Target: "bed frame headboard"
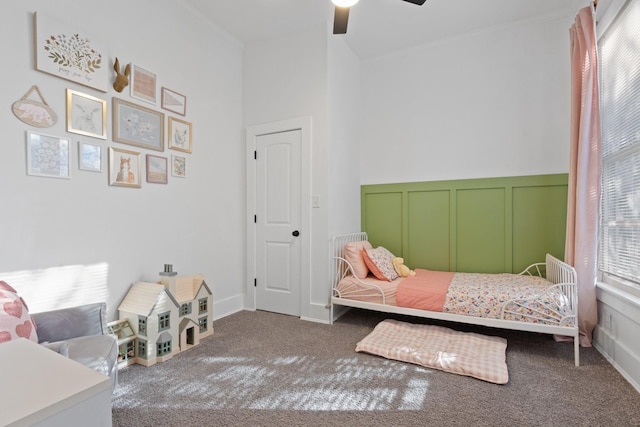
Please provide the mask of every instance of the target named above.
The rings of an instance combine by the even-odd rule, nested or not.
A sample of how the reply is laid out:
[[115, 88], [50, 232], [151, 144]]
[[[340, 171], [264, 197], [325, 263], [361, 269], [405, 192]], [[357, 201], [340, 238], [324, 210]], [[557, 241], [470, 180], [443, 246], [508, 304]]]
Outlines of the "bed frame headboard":
[[336, 284], [339, 277], [343, 277], [346, 273], [348, 268], [348, 263], [344, 262], [340, 262], [339, 258], [344, 258], [343, 255], [344, 247], [347, 243], [352, 242], [364, 241], [368, 240], [368, 236], [366, 232], [359, 232], [334, 236], [332, 240], [331, 253], [332, 257], [333, 257], [331, 266], [332, 266], [330, 278], [331, 278], [330, 293], [330, 299], [333, 292], [333, 288]]
[[332, 252], [333, 260], [331, 282], [331, 286], [334, 286], [338, 277], [342, 277], [348, 267], [346, 263], [340, 262], [337, 258], [344, 258], [343, 255], [344, 247], [347, 243], [352, 242], [364, 241], [368, 240], [368, 236], [366, 232], [354, 233], [334, 236], [332, 240]]

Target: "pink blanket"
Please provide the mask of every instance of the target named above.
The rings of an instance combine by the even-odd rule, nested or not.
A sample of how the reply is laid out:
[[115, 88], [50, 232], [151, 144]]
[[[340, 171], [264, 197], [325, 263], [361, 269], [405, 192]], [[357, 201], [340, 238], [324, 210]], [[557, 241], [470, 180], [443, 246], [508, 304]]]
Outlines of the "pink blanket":
[[420, 269], [415, 269], [416, 275], [407, 277], [402, 280], [397, 289], [396, 302], [397, 306], [422, 309], [432, 311], [442, 311], [445, 303], [448, 289], [455, 273], [451, 272], [435, 271]]

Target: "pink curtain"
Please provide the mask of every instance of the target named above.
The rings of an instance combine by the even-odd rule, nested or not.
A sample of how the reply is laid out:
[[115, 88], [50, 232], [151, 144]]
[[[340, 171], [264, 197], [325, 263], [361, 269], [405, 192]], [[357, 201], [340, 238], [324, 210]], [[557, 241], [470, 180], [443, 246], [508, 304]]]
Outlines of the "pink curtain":
[[597, 321], [596, 285], [598, 228], [600, 194], [601, 160], [601, 148], [599, 98], [597, 72], [597, 42], [595, 28], [595, 7], [591, 6], [579, 10], [574, 23], [570, 29], [572, 98], [570, 147], [570, 161], [565, 261], [574, 266], [578, 277], [578, 321], [580, 333], [580, 345], [587, 347], [591, 347], [592, 333]]

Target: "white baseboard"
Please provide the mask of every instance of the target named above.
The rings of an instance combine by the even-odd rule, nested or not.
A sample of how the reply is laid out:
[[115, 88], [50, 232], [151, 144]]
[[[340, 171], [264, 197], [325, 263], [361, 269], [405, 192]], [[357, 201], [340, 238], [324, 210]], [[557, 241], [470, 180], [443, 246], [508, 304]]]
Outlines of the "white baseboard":
[[592, 344], [607, 360], [636, 390], [640, 393], [640, 346], [637, 339], [637, 335], [640, 328], [640, 302], [637, 298], [609, 285], [598, 283], [597, 295], [598, 299], [598, 324], [594, 327]]
[[[640, 358], [632, 352], [624, 345], [618, 342], [603, 328], [597, 326], [594, 330], [594, 339], [591, 343], [619, 373], [640, 393], [640, 370], [637, 368], [640, 367]], [[622, 366], [635, 367], [636, 372], [629, 372]]]
[[244, 310], [244, 294], [240, 294], [221, 300], [214, 300], [213, 316], [213, 320], [216, 320]]
[[311, 321], [319, 323], [330, 324], [330, 311], [326, 304], [315, 304], [311, 303], [302, 311], [306, 313], [300, 316], [301, 320]]
[[[251, 311], [255, 311], [255, 308], [247, 308], [244, 303], [245, 301], [243, 293], [223, 300], [218, 300], [214, 301], [214, 310], [213, 321], [244, 310]], [[301, 320], [311, 321], [319, 323], [329, 324], [329, 310], [326, 305], [318, 304], [311, 304], [306, 308], [307, 314], [299, 316]]]

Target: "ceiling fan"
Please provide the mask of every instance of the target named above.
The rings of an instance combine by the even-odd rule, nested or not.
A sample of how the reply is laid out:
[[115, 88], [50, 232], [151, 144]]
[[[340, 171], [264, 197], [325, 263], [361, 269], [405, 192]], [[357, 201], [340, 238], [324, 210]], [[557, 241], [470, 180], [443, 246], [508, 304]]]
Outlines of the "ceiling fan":
[[[352, 6], [358, 2], [358, 0], [332, 0], [335, 6], [334, 19], [334, 25], [333, 34], [345, 34], [347, 30], [347, 26], [350, 8]], [[403, 1], [422, 6], [427, 0], [401, 0]]]

